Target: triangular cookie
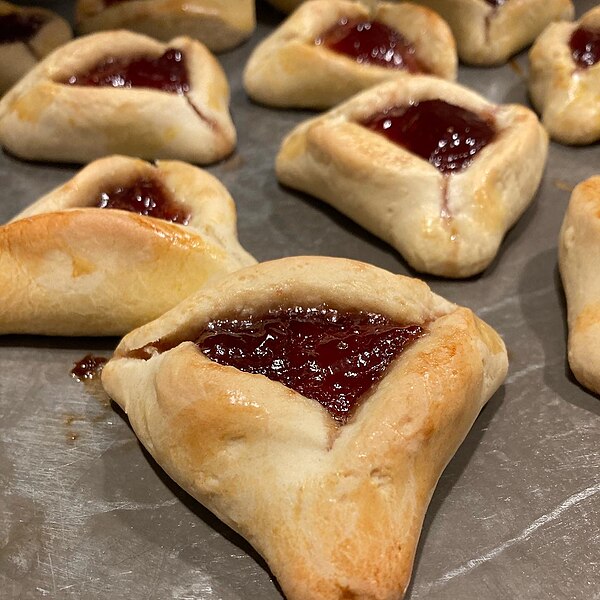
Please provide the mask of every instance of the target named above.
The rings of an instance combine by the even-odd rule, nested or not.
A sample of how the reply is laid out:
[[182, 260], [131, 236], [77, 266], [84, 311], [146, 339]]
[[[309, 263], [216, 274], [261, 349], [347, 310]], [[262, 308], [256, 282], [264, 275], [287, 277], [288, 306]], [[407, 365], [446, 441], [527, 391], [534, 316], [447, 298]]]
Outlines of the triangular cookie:
[[[467, 277], [480, 272], [488, 266], [496, 255], [503, 237], [532, 200], [542, 176], [547, 153], [547, 135], [532, 111], [520, 105], [496, 105], [464, 87], [435, 78], [415, 75], [380, 84], [321, 116], [301, 123], [284, 140], [276, 161], [277, 176], [282, 183], [324, 200], [396, 248], [412, 267], [420, 271], [448, 277]], [[405, 137], [402, 144], [394, 140]]]
[[568, 341], [568, 358], [570, 366], [575, 376], [581, 384], [600, 395], [600, 350], [597, 343], [600, 338], [600, 280], [598, 276], [598, 266], [600, 262], [600, 176], [595, 176], [581, 183], [574, 190], [561, 229], [559, 243], [559, 262], [561, 276], [567, 301], [569, 334]]
[[437, 11], [448, 23], [455, 37], [460, 60], [466, 63], [485, 66], [490, 66], [504, 63], [514, 54], [531, 44], [550, 22], [573, 18], [575, 8], [570, 0], [412, 0], [418, 4]]
[[251, 98], [266, 105], [280, 107], [329, 108], [362, 90], [401, 74], [426, 73], [453, 80], [457, 72], [457, 59], [454, 39], [446, 23], [434, 12], [409, 3], [394, 4], [382, 1], [370, 10], [361, 3], [344, 0], [312, 0], [304, 4], [256, 48], [248, 61], [244, 74], [244, 86]]
[[147, 35], [160, 40], [167, 41], [175, 37], [184, 35], [199, 40], [214, 52], [221, 52], [235, 47], [252, 35], [256, 25], [254, 0], [168, 0], [78, 0], [76, 7], [76, 18], [78, 31], [88, 33], [105, 30], [126, 29]]
[[0, 143], [12, 153], [22, 158], [48, 161], [87, 162], [114, 152], [148, 159], [169, 158], [204, 164], [216, 161], [228, 155], [235, 147], [235, 131], [228, 112], [229, 88], [224, 72], [214, 57], [200, 42], [182, 36], [164, 44], [145, 36], [125, 31], [112, 31], [86, 36], [63, 46], [51, 54], [19, 82], [0, 102]]
[[[467, 433], [482, 406], [503, 381], [507, 367], [506, 350], [498, 335], [470, 312], [434, 295], [424, 283], [351, 260], [317, 257], [296, 257], [265, 263], [235, 273], [193, 295], [163, 317], [125, 336], [102, 373], [103, 386], [124, 410], [141, 442], [174, 480], [249, 541], [263, 555], [289, 600], [399, 599], [407, 587], [424, 514], [440, 474]], [[376, 382], [359, 396], [357, 405], [343, 417], [287, 385], [331, 393], [345, 399], [365, 372]], [[267, 376], [225, 365], [245, 358], [258, 373], [267, 364]], [[383, 329], [391, 335], [374, 344], [366, 339]]]
[[71, 28], [67, 21], [52, 11], [38, 7], [27, 7], [19, 6], [0, 0], [0, 71], [0, 95], [6, 91], [43, 58], [59, 46], [69, 41], [72, 37]]
[[574, 23], [561, 22], [550, 25], [535, 42], [529, 54], [530, 66], [529, 89], [532, 101], [551, 137], [559, 142], [569, 144], [590, 144], [600, 139], [600, 104], [597, 99], [600, 88], [600, 5], [584, 14], [580, 20]]
[[199, 169], [181, 162], [161, 161], [154, 166], [140, 160], [114, 156], [94, 162], [66, 183], [48, 194], [0, 229], [0, 289], [4, 290], [0, 316], [0, 333], [21, 333], [59, 335], [120, 335], [164, 313], [211, 278], [256, 262], [237, 242], [235, 206], [227, 191], [214, 177]]

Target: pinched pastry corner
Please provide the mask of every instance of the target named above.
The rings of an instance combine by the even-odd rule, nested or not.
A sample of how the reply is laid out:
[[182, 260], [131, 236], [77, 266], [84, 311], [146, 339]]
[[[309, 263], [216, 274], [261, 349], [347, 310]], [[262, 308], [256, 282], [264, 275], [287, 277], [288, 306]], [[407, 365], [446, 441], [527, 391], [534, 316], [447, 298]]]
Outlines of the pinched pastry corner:
[[572, 0], [412, 0], [416, 3], [435, 10], [449, 23], [457, 42], [458, 55], [463, 62], [476, 65], [487, 66], [503, 64], [514, 54], [531, 44], [549, 23], [561, 20], [571, 20], [575, 14]]
[[[0, 286], [4, 291], [0, 321], [0, 333], [21, 333], [55, 335], [120, 335], [159, 316], [211, 279], [256, 262], [237, 241], [235, 205], [227, 191], [214, 177], [199, 169], [177, 161], [160, 161], [155, 166], [140, 160], [117, 155], [93, 162], [66, 183], [48, 194], [0, 228]], [[97, 207], [125, 193], [133, 188], [134, 201], [154, 207], [164, 201], [173, 205], [172, 213], [181, 218], [175, 222], [126, 211]]]
[[78, 0], [76, 7], [77, 27], [82, 34], [105, 30], [126, 29], [147, 35], [165, 42], [177, 36], [188, 36], [204, 43], [211, 51], [218, 52], [228, 50], [240, 44], [251, 36], [256, 26], [255, 7], [255, 0], [228, 0], [224, 2], [220, 0], [128, 0], [107, 4], [102, 0]]
[[[216, 59], [201, 43], [185, 37], [176, 38], [165, 44], [142, 35], [124, 31], [109, 31], [82, 37], [56, 50], [29, 73], [0, 102], [0, 143], [10, 152], [23, 159], [84, 163], [109, 154], [118, 153], [148, 159], [167, 158], [202, 164], [214, 162], [227, 156], [235, 148], [236, 134], [229, 113], [229, 87], [225, 74]], [[145, 87], [117, 87], [113, 85], [71, 84], [80, 79], [93, 79], [94, 70], [106, 70], [107, 66], [119, 62], [126, 66], [131, 59], [158, 59], [168, 52], [178, 55], [186, 87], [173, 92]]]
[[408, 3], [381, 2], [371, 9], [360, 2], [344, 0], [312, 0], [305, 3], [255, 49], [248, 62], [244, 74], [244, 86], [251, 98], [266, 105], [280, 107], [329, 108], [364, 89], [409, 71], [405, 65], [401, 68], [392, 68], [393, 60], [381, 61], [385, 66], [372, 62], [358, 61], [353, 57], [330, 49], [323, 39], [336, 28], [344, 25], [372, 23], [386, 28], [402, 39], [394, 41], [392, 53], [400, 51], [400, 44], [409, 44], [411, 60], [416, 63], [418, 69], [440, 77], [452, 80], [456, 78], [457, 60], [454, 38], [445, 22], [433, 11]]
[[0, 20], [11, 20], [4, 28], [15, 33], [9, 39], [0, 44], [0, 95], [4, 93], [10, 88], [42, 59], [59, 46], [68, 42], [73, 36], [70, 26], [67, 21], [54, 12], [44, 8], [20, 6], [0, 0]]
[[[351, 260], [320, 257], [294, 257], [262, 264], [242, 270], [193, 295], [163, 317], [125, 336], [103, 372], [102, 382], [109, 395], [122, 407], [141, 442], [175, 481], [249, 541], [266, 560], [288, 600], [357, 598], [387, 600], [400, 599], [408, 585], [423, 518], [440, 474], [468, 432], [483, 405], [503, 381], [508, 366], [505, 347], [497, 333], [467, 310], [434, 295], [424, 283]], [[268, 377], [211, 361], [195, 342], [209, 324], [224, 320], [250, 320], [278, 309], [324, 307], [340, 311], [376, 313], [396, 323], [419, 325], [425, 332], [388, 366], [379, 382], [365, 394], [353, 415], [344, 423], [337, 422], [322, 404]]]
[[[565, 22], [552, 24], [540, 35], [529, 53], [530, 64], [529, 91], [533, 105], [540, 114], [543, 123], [552, 138], [562, 143], [578, 145], [592, 143], [600, 139], [600, 105], [598, 98], [600, 91], [600, 62], [595, 62], [599, 57], [597, 48], [594, 60], [592, 47], [583, 38], [580, 50], [571, 42], [576, 34], [589, 32], [593, 36], [600, 39], [600, 6], [585, 13], [579, 21], [572, 23]], [[585, 54], [586, 61], [578, 62], [576, 58], [578, 52]]]
[[[286, 185], [312, 195], [330, 204], [397, 249], [412, 267], [419, 271], [449, 277], [467, 277], [483, 271], [493, 260], [507, 231], [516, 221], [532, 200], [540, 182], [547, 154], [547, 135], [533, 112], [521, 105], [494, 105], [474, 92], [456, 84], [425, 76], [411, 76], [384, 83], [370, 89], [323, 115], [300, 124], [284, 140], [276, 161], [278, 179]], [[364, 121], [397, 107], [401, 109], [438, 98], [491, 122], [495, 133], [491, 142], [475, 155], [470, 166], [456, 172], [443, 173], [431, 163], [363, 125]], [[424, 137], [427, 132], [415, 133]]]
[[571, 369], [579, 382], [595, 393], [600, 394], [600, 348], [598, 342], [600, 338], [600, 280], [598, 276], [598, 266], [600, 262], [600, 176], [594, 176], [579, 184], [573, 191], [561, 229], [559, 239], [559, 266], [567, 302], [568, 318], [568, 358]]

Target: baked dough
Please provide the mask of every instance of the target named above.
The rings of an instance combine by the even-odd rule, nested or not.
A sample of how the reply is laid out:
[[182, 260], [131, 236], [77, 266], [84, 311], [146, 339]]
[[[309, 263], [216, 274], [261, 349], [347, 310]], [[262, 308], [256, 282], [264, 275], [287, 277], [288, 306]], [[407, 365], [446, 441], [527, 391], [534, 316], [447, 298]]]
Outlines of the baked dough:
[[[310, 194], [330, 204], [397, 249], [412, 267], [420, 271], [448, 277], [467, 277], [480, 272], [491, 263], [507, 230], [513, 225], [531, 201], [540, 182], [547, 154], [548, 138], [533, 112], [521, 105], [495, 105], [473, 92], [456, 84], [425, 76], [411, 76], [384, 83], [364, 92], [325, 114], [300, 124], [284, 140], [276, 161], [277, 176], [283, 184]], [[497, 132], [496, 138], [479, 152], [469, 167], [457, 173], [445, 175], [428, 162], [358, 123], [388, 108], [438, 98], [480, 114], [493, 115]]]
[[[168, 158], [203, 164], [220, 160], [232, 152], [237, 137], [228, 111], [229, 87], [223, 70], [212, 54], [199, 42], [184, 37], [176, 38], [164, 44], [142, 35], [124, 31], [95, 33], [76, 40], [55, 51], [23, 78], [0, 102], [0, 143], [13, 154], [26, 159], [68, 162], [87, 162], [112, 153], [120, 153], [147, 159]], [[84, 73], [109, 57], [128, 59], [143, 56], [159, 58], [169, 48], [181, 50], [185, 57], [190, 89], [185, 95], [138, 87], [130, 88], [97, 87], [62, 83], [75, 74]]]
[[574, 8], [571, 0], [509, 0], [497, 7], [485, 0], [413, 0], [418, 4], [431, 8], [440, 14], [448, 23], [456, 39], [459, 57], [463, 62], [476, 65], [489, 66], [503, 64], [514, 54], [532, 43], [549, 23], [559, 20], [572, 19], [574, 15]]
[[[211, 175], [190, 165], [174, 161], [161, 161], [155, 166], [140, 160], [117, 156], [100, 159], [89, 165], [68, 182], [46, 195], [0, 229], [0, 289], [4, 290], [0, 322], [0, 333], [23, 333], [53, 335], [120, 335], [164, 313], [211, 278], [256, 262], [237, 242], [235, 206], [226, 189]], [[191, 217], [186, 226], [119, 210], [93, 208], [102, 193], [119, 186], [127, 186], [145, 177], [158, 180], [176, 200], [190, 211]]]
[[568, 339], [568, 358], [571, 369], [579, 382], [596, 393], [600, 394], [600, 348], [598, 342], [600, 338], [600, 281], [598, 277], [598, 266], [600, 262], [600, 176], [595, 176], [579, 184], [573, 191], [560, 233], [559, 244], [559, 265], [567, 302], [569, 334]]
[[[175, 481], [251, 543], [266, 560], [288, 600], [399, 599], [407, 587], [424, 514], [440, 474], [468, 432], [483, 405], [503, 381], [507, 368], [507, 353], [499, 336], [468, 309], [457, 307], [431, 292], [424, 282], [392, 274], [372, 266], [350, 260], [319, 257], [294, 257], [257, 265], [231, 275], [193, 295], [163, 317], [125, 336], [103, 371], [102, 382], [109, 395], [121, 405], [141, 442]], [[428, 331], [391, 364], [346, 425], [338, 424], [321, 404], [263, 376], [250, 374], [210, 361], [193, 342], [210, 320], [262, 314], [275, 307], [316, 306], [324, 304], [339, 310], [377, 312], [397, 322], [422, 324]]]
[[78, 0], [76, 7], [76, 18], [78, 30], [84, 33], [123, 28], [142, 33], [163, 41], [167, 41], [174, 37], [184, 35], [200, 40], [212, 51], [217, 52], [228, 50], [240, 44], [252, 35], [256, 25], [254, 0], [167, 0], [126, 0], [106, 6], [103, 0]]
[[345, 18], [349, 21], [376, 20], [399, 32], [406, 40], [414, 45], [417, 59], [431, 74], [454, 81], [457, 71], [456, 48], [452, 34], [444, 21], [431, 11], [409, 3], [392, 4], [388, 2], [381, 2], [371, 11], [359, 2], [343, 0], [313, 0], [304, 4], [296, 11], [272, 34], [261, 43], [251, 55], [244, 73], [244, 86], [251, 98], [264, 104], [277, 107], [328, 108], [373, 85], [409, 72], [370, 64], [361, 64], [352, 58], [316, 44], [315, 40]]
[[600, 62], [588, 68], [577, 68], [573, 59], [569, 42], [574, 31], [582, 26], [600, 32], [600, 6], [586, 12], [579, 21], [574, 23], [553, 23], [543, 32], [533, 46], [529, 54], [530, 64], [529, 89], [532, 101], [537, 111], [541, 114], [543, 123], [552, 138], [564, 144], [590, 144], [600, 139], [600, 104], [597, 97], [600, 92]]
[[28, 16], [40, 17], [46, 20], [29, 40], [9, 43], [0, 43], [0, 95], [4, 93], [11, 87], [40, 60], [57, 47], [69, 41], [72, 37], [71, 27], [66, 20], [49, 10], [36, 7], [27, 7], [19, 6], [0, 0], [0, 18], [16, 13]]

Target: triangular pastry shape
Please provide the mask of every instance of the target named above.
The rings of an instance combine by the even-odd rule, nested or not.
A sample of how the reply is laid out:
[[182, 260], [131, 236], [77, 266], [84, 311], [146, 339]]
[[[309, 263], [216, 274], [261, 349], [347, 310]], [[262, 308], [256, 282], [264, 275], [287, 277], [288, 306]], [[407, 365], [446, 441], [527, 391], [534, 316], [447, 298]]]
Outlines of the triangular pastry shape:
[[540, 182], [547, 154], [547, 135], [532, 111], [520, 105], [495, 105], [466, 88], [431, 77], [415, 76], [401, 78], [375, 86], [325, 114], [301, 123], [286, 137], [277, 156], [276, 169], [279, 180], [284, 184], [324, 200], [396, 248], [414, 269], [448, 277], [467, 277], [480, 272], [491, 263], [507, 230], [513, 225], [531, 201]]
[[[434, 295], [424, 283], [354, 261], [320, 257], [295, 257], [259, 264], [226, 277], [189, 298], [161, 318], [125, 336], [101, 375], [104, 387], [127, 414], [137, 436], [166, 472], [179, 484], [245, 538], [263, 555], [288, 600], [399, 599], [407, 587], [424, 514], [439, 476], [468, 431], [481, 408], [503, 380], [507, 367], [506, 349], [498, 335], [470, 312]], [[363, 386], [354, 397], [355, 385]]]
[[78, 31], [88, 33], [105, 30], [126, 29], [147, 35], [160, 40], [167, 41], [175, 37], [184, 35], [199, 40], [215, 53], [234, 48], [252, 35], [256, 25], [254, 0], [166, 0], [78, 0], [76, 7], [76, 18]]
[[600, 5], [584, 14], [580, 20], [574, 23], [564, 22], [551, 24], [537, 39], [529, 54], [530, 63], [529, 90], [532, 101], [551, 137], [559, 142], [569, 144], [590, 144], [600, 139], [600, 104], [597, 99], [600, 88]]
[[264, 104], [277, 107], [328, 108], [371, 86], [402, 74], [427, 73], [451, 80], [456, 79], [457, 59], [454, 40], [448, 26], [438, 15], [427, 9], [408, 3], [393, 4], [383, 1], [370, 10], [361, 3], [344, 0], [312, 0], [304, 4], [256, 48], [248, 61], [244, 74], [244, 86], [251, 98]]
[[111, 31], [86, 36], [63, 46], [51, 54], [19, 82], [0, 102], [0, 143], [13, 154], [26, 159], [82, 163], [113, 153], [119, 153], [148, 159], [169, 158], [204, 164], [225, 158], [235, 147], [235, 130], [228, 112], [229, 88], [224, 72], [214, 57], [201, 43], [185, 37], [176, 38], [165, 44], [142, 35], [124, 31]]
[[440, 14], [448, 23], [455, 37], [459, 56], [463, 62], [475, 65], [488, 66], [503, 64], [514, 54], [531, 44], [550, 22], [573, 19], [574, 7], [570, 0], [413, 0], [418, 4], [432, 9]]
[[161, 161], [155, 166], [140, 160], [115, 155], [92, 163], [69, 181], [45, 196], [0, 229], [0, 286], [3, 296], [0, 312], [0, 333], [20, 333], [58, 335], [120, 335], [159, 316], [212, 278], [256, 262], [237, 242], [235, 206], [227, 191], [214, 177], [199, 169], [177, 161]]
[[29, 7], [19, 6], [0, 0], [0, 95], [6, 91], [43, 58], [56, 48], [70, 40], [72, 36], [71, 28], [67, 21], [52, 11], [38, 7]]
[[597, 343], [600, 338], [600, 280], [598, 276], [598, 266], [600, 262], [600, 176], [595, 176], [577, 185], [573, 191], [560, 233], [559, 244], [559, 266], [567, 302], [568, 318], [568, 358], [571, 369], [579, 383], [600, 395], [600, 350]]

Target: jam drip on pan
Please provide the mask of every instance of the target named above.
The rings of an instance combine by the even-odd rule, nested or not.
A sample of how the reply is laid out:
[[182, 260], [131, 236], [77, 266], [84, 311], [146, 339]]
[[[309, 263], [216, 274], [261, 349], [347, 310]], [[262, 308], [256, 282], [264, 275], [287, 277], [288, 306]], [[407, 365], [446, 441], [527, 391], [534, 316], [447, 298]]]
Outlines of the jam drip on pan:
[[588, 68], [596, 64], [600, 58], [600, 31], [591, 30], [581, 27], [575, 30], [571, 36], [569, 43], [573, 59], [576, 64], [579, 68]]
[[318, 45], [323, 45], [333, 51], [353, 58], [357, 63], [375, 65], [382, 67], [394, 69], [405, 69], [412, 73], [426, 72], [425, 68], [421, 65], [416, 57], [414, 45], [409, 42], [397, 31], [378, 21], [357, 21], [344, 18], [314, 41]]
[[18, 42], [27, 42], [33, 37], [48, 20], [44, 15], [27, 14], [14, 12], [0, 16], [0, 44], [6, 44]]
[[263, 375], [321, 403], [337, 421], [345, 423], [360, 400], [381, 378], [389, 364], [411, 343], [425, 333], [419, 325], [400, 325], [379, 314], [360, 312], [341, 312], [325, 306], [315, 308], [278, 309], [261, 316], [244, 319], [219, 320], [209, 323], [196, 342], [203, 353], [217, 363], [234, 367], [245, 372]]
[[118, 187], [108, 191], [102, 192], [96, 206], [100, 208], [118, 209], [177, 223], [187, 224], [191, 216], [190, 212], [182, 205], [174, 200], [161, 183], [151, 178], [140, 178], [131, 185]]
[[404, 147], [411, 152], [427, 160], [444, 174], [458, 172], [468, 167], [478, 152], [495, 138], [495, 129], [492, 116], [485, 118], [467, 109], [436, 99], [417, 102], [408, 106], [390, 108], [371, 117], [362, 123], [366, 127], [386, 137], [393, 142]]
[[179, 49], [168, 48], [163, 55], [157, 58], [140, 57], [136, 58], [122, 58], [108, 57], [87, 72], [73, 75], [65, 82], [71, 85], [123, 88], [131, 88], [136, 87], [156, 89], [167, 92], [182, 95], [188, 92], [190, 87], [184, 54]]

